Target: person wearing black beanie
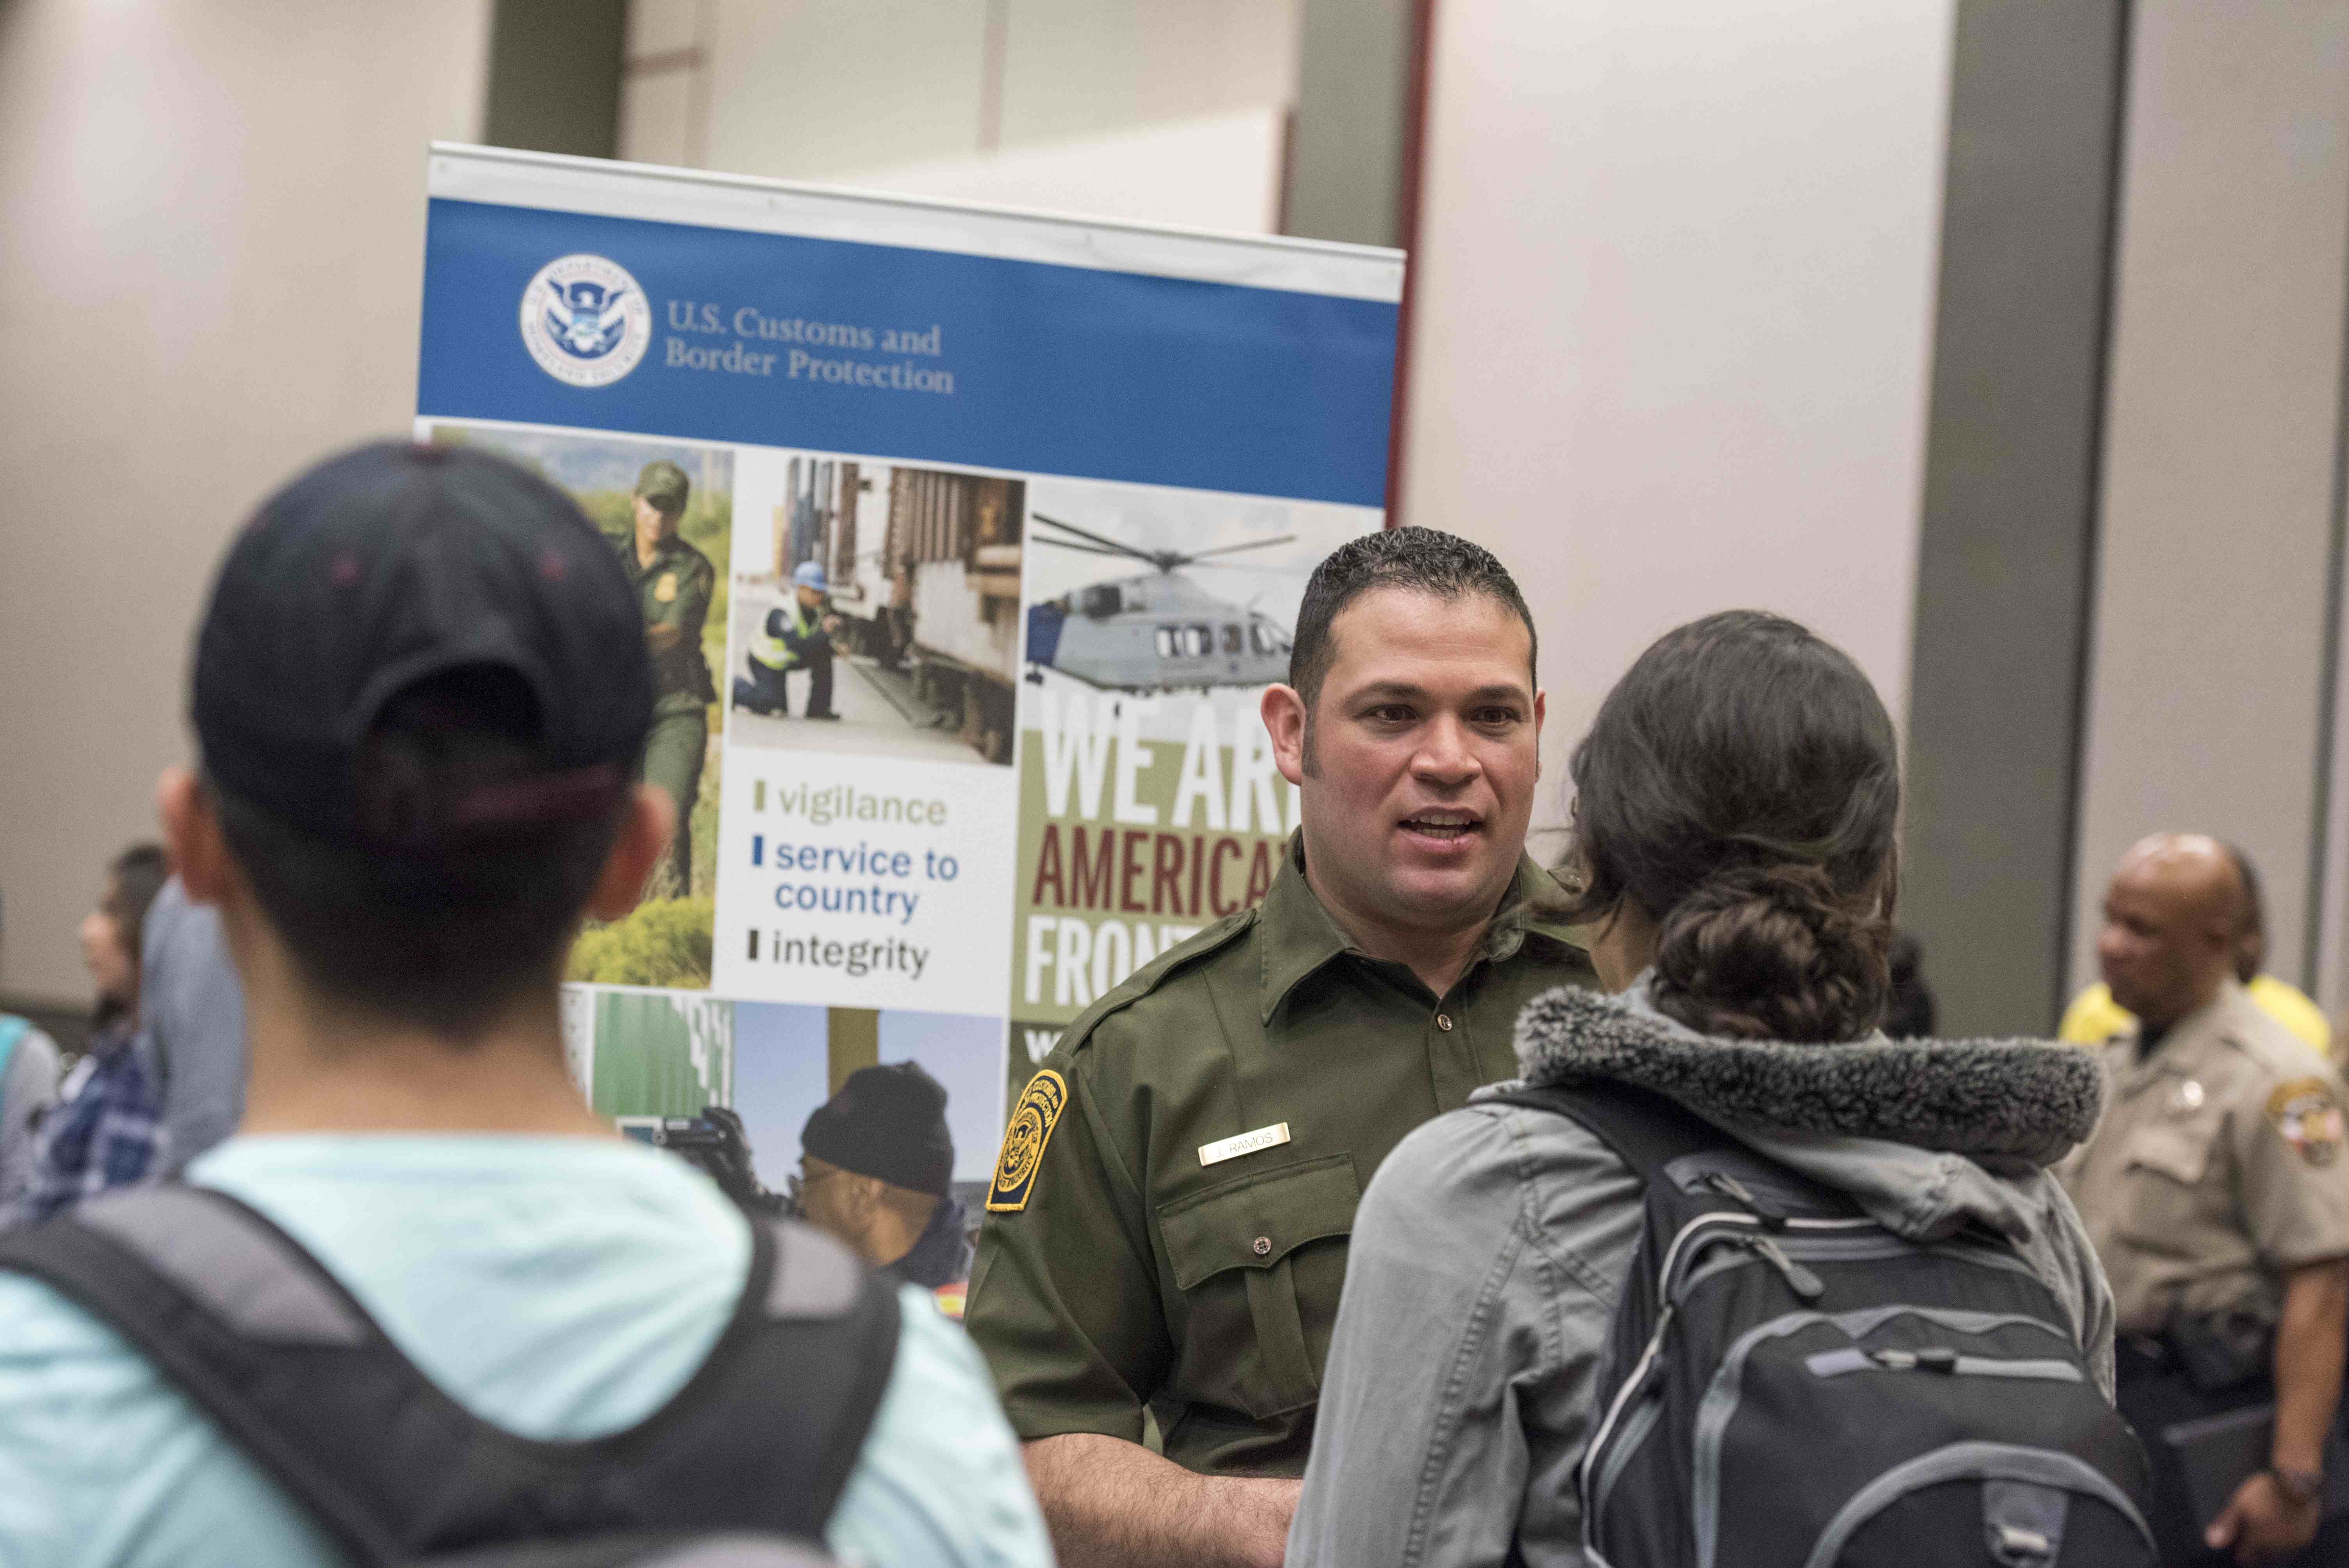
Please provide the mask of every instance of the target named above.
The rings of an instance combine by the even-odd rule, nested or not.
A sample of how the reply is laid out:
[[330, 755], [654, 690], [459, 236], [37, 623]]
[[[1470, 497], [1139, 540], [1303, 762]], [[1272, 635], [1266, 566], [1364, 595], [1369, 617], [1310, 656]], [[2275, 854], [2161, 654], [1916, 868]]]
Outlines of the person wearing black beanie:
[[833, 1097], [812, 1114], [802, 1132], [802, 1174], [793, 1190], [803, 1217], [848, 1244], [876, 1267], [911, 1284], [934, 1289], [963, 1277], [968, 1262], [962, 1206], [950, 1194], [955, 1150], [945, 1115], [946, 1089], [916, 1064], [908, 1062], [864, 1068], [849, 1075]]

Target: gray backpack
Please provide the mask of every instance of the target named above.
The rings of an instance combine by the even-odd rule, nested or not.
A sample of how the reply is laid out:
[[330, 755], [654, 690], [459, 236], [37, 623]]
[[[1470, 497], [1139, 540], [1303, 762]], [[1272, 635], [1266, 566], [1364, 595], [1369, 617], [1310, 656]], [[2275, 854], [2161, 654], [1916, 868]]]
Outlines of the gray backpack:
[[170, 1183], [104, 1194], [44, 1223], [0, 1232], [0, 1267], [36, 1277], [113, 1326], [364, 1568], [424, 1563], [445, 1568], [810, 1568], [828, 1561], [815, 1545], [855, 1462], [893, 1366], [900, 1325], [895, 1294], [833, 1240], [792, 1221], [753, 1221], [750, 1276], [730, 1323], [698, 1373], [664, 1406], [629, 1429], [578, 1443], [528, 1440], [479, 1419], [429, 1382], [328, 1272], [270, 1221], [222, 1192]]
[[1503, 1100], [1569, 1117], [1592, 1131], [1648, 1183], [1642, 1236], [1598, 1367], [1596, 1406], [1579, 1478], [1586, 1555], [1606, 1568], [2153, 1568], [2145, 1453], [2094, 1382], [2064, 1309], [2004, 1237], [1968, 1233], [1924, 1243], [1888, 1231], [1838, 1194], [1767, 1160], [1664, 1097], [1613, 1083], [1511, 1088]]

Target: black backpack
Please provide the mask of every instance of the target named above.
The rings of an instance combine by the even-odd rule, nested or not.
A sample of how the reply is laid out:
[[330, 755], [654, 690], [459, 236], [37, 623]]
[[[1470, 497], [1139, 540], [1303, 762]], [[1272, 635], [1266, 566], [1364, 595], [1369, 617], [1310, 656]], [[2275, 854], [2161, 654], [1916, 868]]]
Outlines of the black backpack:
[[1760, 1155], [1665, 1098], [1628, 1085], [1512, 1088], [1505, 1102], [1568, 1115], [1603, 1140], [1648, 1183], [1642, 1234], [1598, 1369], [1591, 1428], [1578, 1475], [1586, 1553], [1603, 1568], [2151, 1568], [2158, 1557], [2147, 1524], [2147, 1460], [2135, 1437], [2097, 1388], [2060, 1302], [2004, 1238], [1971, 1230], [1932, 1243], [1905, 1238], [1868, 1219], [1850, 1200]]
[[36, 1277], [114, 1326], [365, 1568], [427, 1563], [444, 1568], [807, 1568], [829, 1561], [814, 1544], [853, 1470], [894, 1362], [900, 1324], [895, 1295], [835, 1241], [793, 1221], [753, 1221], [750, 1278], [732, 1318], [702, 1366], [677, 1395], [634, 1428], [584, 1442], [527, 1440], [481, 1421], [431, 1385], [331, 1274], [273, 1222], [222, 1192], [172, 1183], [103, 1195], [41, 1224], [0, 1231], [0, 1267]]

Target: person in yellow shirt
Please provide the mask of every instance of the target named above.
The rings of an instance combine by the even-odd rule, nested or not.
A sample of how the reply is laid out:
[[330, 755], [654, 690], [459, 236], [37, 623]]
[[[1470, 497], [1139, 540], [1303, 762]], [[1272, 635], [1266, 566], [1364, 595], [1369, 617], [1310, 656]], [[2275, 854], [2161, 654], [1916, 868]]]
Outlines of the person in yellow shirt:
[[[2234, 972], [2252, 1001], [2322, 1057], [2331, 1057], [2333, 1030], [2323, 1012], [2312, 999], [2289, 983], [2261, 972], [2265, 948], [2264, 913], [2260, 881], [2254, 865], [2239, 845], [2222, 844], [2232, 861], [2240, 890], [2241, 923]], [[2111, 1041], [2135, 1026], [2136, 1017], [2115, 1002], [2108, 986], [2100, 980], [2082, 991], [2065, 1010], [2058, 1031], [2060, 1039], [2093, 1047]]]

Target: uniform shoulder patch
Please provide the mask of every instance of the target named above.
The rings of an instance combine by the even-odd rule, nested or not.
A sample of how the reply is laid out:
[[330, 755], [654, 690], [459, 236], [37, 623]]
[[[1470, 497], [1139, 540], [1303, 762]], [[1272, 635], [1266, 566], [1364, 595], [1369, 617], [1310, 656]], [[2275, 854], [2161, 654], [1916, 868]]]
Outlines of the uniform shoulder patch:
[[678, 580], [675, 571], [664, 573], [657, 582], [654, 592], [654, 598], [660, 603], [668, 603], [675, 600], [678, 592]]
[[1039, 1070], [1022, 1092], [1007, 1128], [986, 1207], [991, 1212], [1016, 1212], [1023, 1211], [1032, 1191], [1044, 1151], [1067, 1100], [1066, 1082], [1057, 1071]]
[[2340, 1158], [2344, 1140], [2344, 1120], [2343, 1111], [2327, 1082], [2320, 1078], [2301, 1078], [2280, 1085], [2271, 1091], [2266, 1102], [2266, 1113], [2282, 1138], [2306, 1163], [2320, 1168], [2331, 1166]]

